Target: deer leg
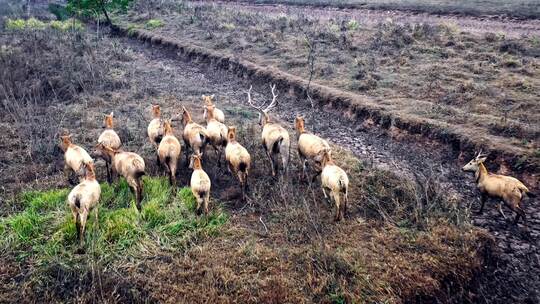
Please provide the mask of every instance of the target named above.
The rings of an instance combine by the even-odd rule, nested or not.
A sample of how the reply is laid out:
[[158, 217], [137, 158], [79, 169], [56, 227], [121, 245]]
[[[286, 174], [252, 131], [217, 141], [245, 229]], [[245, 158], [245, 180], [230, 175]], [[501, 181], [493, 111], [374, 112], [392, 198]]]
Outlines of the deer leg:
[[201, 214], [201, 205], [203, 201], [203, 200], [198, 193], [196, 196], [196, 203], [197, 201], [196, 210], [196, 214], [199, 215]]
[[87, 222], [88, 211], [84, 210], [80, 215], [80, 229], [81, 227], [80, 237], [79, 242], [80, 240], [80, 247], [83, 247], [84, 243], [85, 236], [84, 232], [85, 233], [86, 222]]
[[344, 215], [346, 216], [348, 213], [348, 192], [347, 189], [344, 193], [344, 205], [343, 203], [344, 211]]
[[478, 214], [482, 214], [483, 212], [484, 206], [487, 199], [487, 195], [482, 193], [481, 196], [481, 206], [478, 212]]
[[210, 193], [209, 191], [205, 194], [204, 201], [204, 208], [205, 216], [208, 216], [209, 212], [209, 199]]
[[270, 161], [271, 168], [271, 172], [272, 176], [275, 176], [276, 174], [275, 170], [274, 161], [271, 155], [267, 149], [266, 150], [266, 146], [264, 146], [265, 150], [265, 152]]
[[505, 220], [507, 219], [507, 218], [502, 209], [502, 203], [499, 202], [497, 205], [498, 212], [502, 215]]
[[184, 150], [186, 161], [185, 167], [189, 167], [190, 160], [189, 157], [189, 152], [190, 148], [189, 144], [186, 143], [186, 149]]
[[341, 213], [341, 208], [339, 194], [334, 192], [331, 192], [331, 195], [335, 203], [336, 212], [334, 220], [337, 221], [338, 221], [342, 218]]

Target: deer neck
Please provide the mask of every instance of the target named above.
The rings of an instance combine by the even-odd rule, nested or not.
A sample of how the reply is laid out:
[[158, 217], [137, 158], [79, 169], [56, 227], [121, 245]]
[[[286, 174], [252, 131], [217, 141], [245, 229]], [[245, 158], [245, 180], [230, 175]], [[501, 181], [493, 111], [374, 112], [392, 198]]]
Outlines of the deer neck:
[[202, 169], [201, 160], [199, 158], [195, 158], [193, 162], [193, 170], [200, 170]]
[[87, 170], [86, 177], [85, 176], [86, 180], [87, 180], [91, 181], [96, 179], [96, 178], [95, 174], [93, 170]]
[[113, 129], [114, 124], [113, 123], [112, 119], [106, 119], [105, 121], [105, 125], [106, 129]]
[[488, 175], [488, 171], [487, 170], [483, 163], [480, 163], [478, 167], [478, 169], [475, 173], [476, 183], [480, 182]]

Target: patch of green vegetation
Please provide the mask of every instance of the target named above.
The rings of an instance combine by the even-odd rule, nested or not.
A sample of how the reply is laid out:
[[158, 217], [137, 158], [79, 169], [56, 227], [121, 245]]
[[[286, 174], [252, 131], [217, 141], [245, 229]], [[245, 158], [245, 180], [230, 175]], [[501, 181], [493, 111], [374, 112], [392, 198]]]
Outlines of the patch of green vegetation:
[[60, 21], [53, 21], [50, 23], [50, 27], [57, 30], [62, 31], [67, 31], [71, 30], [76, 31], [80, 31], [84, 30], [84, 25], [79, 21], [75, 19], [66, 19], [68, 20]]
[[133, 36], [134, 35], [136, 31], [139, 27], [137, 24], [129, 23], [131, 24], [128, 24], [127, 28], [127, 32], [129, 36]]
[[62, 21], [55, 20], [48, 23], [43, 22], [34, 18], [31, 18], [27, 20], [21, 19], [7, 19], [6, 24], [6, 29], [14, 31], [29, 30], [43, 30], [49, 27], [56, 30], [63, 31], [75, 30], [76, 31], [82, 31], [84, 28], [83, 24], [79, 21], [74, 19], [69, 19]]
[[[85, 239], [87, 254], [99, 257], [105, 261], [114, 262], [124, 256], [133, 256], [150, 247], [165, 246], [172, 249], [184, 247], [190, 239], [216, 234], [228, 220], [228, 216], [219, 206], [213, 205], [213, 212], [207, 217], [194, 214], [195, 200], [189, 188], [183, 188], [178, 191], [171, 189], [165, 177], [155, 178], [143, 177], [144, 191], [141, 213], [136, 208], [133, 195], [124, 179], [113, 185], [101, 184], [102, 193], [98, 208], [98, 222], [96, 222], [95, 210], [90, 213], [87, 221]], [[18, 198], [24, 208], [21, 212], [0, 218], [0, 250], [12, 253], [19, 259], [29, 259], [43, 265], [52, 260], [68, 263], [73, 260], [73, 254], [78, 245], [75, 223], [66, 201], [70, 189], [60, 189], [45, 191], [32, 191], [23, 193]]]
[[164, 26], [164, 22], [162, 20], [156, 19], [150, 19], [145, 23], [145, 27], [148, 29], [155, 29]]
[[359, 23], [355, 20], [349, 20], [346, 25], [348, 30], [353, 31], [357, 30], [359, 27]]

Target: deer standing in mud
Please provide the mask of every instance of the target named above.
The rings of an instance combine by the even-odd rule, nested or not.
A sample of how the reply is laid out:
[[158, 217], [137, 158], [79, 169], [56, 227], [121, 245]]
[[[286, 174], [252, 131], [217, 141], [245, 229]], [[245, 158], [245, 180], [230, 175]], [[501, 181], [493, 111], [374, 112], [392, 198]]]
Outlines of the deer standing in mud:
[[251, 165], [251, 158], [249, 153], [241, 144], [236, 141], [236, 127], [232, 126], [228, 126], [227, 144], [225, 150], [225, 155], [228, 165], [228, 169], [231, 173], [237, 177], [240, 183], [241, 188], [242, 192], [242, 200], [245, 200], [245, 193], [247, 186], [247, 179], [249, 174], [249, 170]]
[[[333, 199], [336, 207], [336, 212], [334, 220], [338, 221], [344, 217], [347, 213], [348, 197], [348, 190], [349, 180], [345, 171], [334, 163], [331, 157], [330, 149], [324, 149], [320, 151], [321, 166], [322, 164], [321, 180], [321, 184], [323, 192], [325, 198], [328, 199], [325, 189], [330, 190], [330, 195]], [[341, 201], [341, 195], [343, 195], [343, 201]]]
[[190, 114], [186, 108], [182, 105], [182, 123], [184, 127], [183, 136], [183, 140], [186, 146], [185, 152], [186, 158], [186, 162], [189, 163], [189, 152], [202, 155], [208, 142], [208, 135], [206, 129], [202, 126], [194, 122], [193, 121]]
[[164, 136], [161, 141], [158, 148], [158, 159], [160, 160], [160, 164], [164, 165], [166, 167], [169, 174], [169, 182], [171, 186], [176, 186], [176, 178], [177, 164], [180, 156], [181, 150], [181, 146], [179, 141], [174, 135], [170, 120], [164, 122]]
[[[98, 143], [100, 143], [112, 149], [116, 150], [120, 148], [122, 144], [120, 139], [118, 135], [114, 130], [113, 118], [114, 114], [112, 111], [109, 115], [105, 115], [105, 122], [104, 120], [106, 130], [102, 132], [98, 139]], [[107, 182], [111, 183], [112, 170], [111, 159], [106, 154], [102, 154], [106, 165], [107, 175]]]
[[71, 135], [64, 135], [60, 137], [61, 141], [60, 146], [64, 153], [64, 175], [69, 182], [70, 172], [74, 171], [80, 181], [84, 178], [84, 163], [93, 163], [93, 160], [90, 156], [86, 150], [81, 147], [76, 145], [72, 143]]
[[145, 175], [145, 164], [143, 158], [137, 154], [132, 152], [126, 152], [119, 150], [114, 150], [102, 144], [98, 144], [96, 147], [96, 154], [106, 154], [111, 158], [112, 162], [113, 174], [112, 179], [114, 180], [116, 175], [119, 174], [125, 178], [135, 196], [136, 203], [138, 211], [141, 211], [142, 191], [143, 191], [142, 176]]
[[207, 125], [206, 129], [208, 136], [208, 140], [216, 152], [218, 159], [218, 166], [221, 167], [221, 157], [224, 147], [227, 143], [227, 126], [215, 119], [214, 115], [215, 107], [214, 105], [207, 105], [206, 108], [207, 115], [206, 117], [207, 121]]
[[207, 111], [207, 107], [210, 106], [214, 106], [214, 114], [214, 118], [221, 123], [225, 123], [225, 117], [223, 111], [219, 109], [214, 105], [213, 100], [215, 96], [214, 94], [211, 95], [202, 95], [202, 97], [204, 104], [203, 108], [204, 107], [203, 117], [206, 121], [208, 115]]
[[287, 130], [277, 123], [271, 121], [268, 113], [277, 105], [276, 100], [277, 96], [275, 92], [275, 85], [271, 85], [271, 92], [273, 97], [271, 103], [263, 109], [264, 104], [260, 106], [256, 106], [253, 102], [251, 95], [252, 85], [247, 93], [248, 97], [248, 104], [259, 112], [259, 125], [263, 128], [261, 135], [263, 148], [270, 161], [272, 176], [276, 176], [279, 166], [279, 161], [275, 158], [280, 157], [282, 162], [282, 166], [284, 174], [287, 175], [289, 159], [290, 159], [290, 139]]
[[98, 209], [97, 205], [100, 198], [101, 190], [100, 186], [95, 177], [94, 165], [91, 161], [83, 164], [85, 175], [84, 179], [75, 187], [71, 191], [68, 196], [67, 200], [73, 216], [77, 230], [77, 235], [79, 242], [79, 251], [83, 251], [84, 237], [87, 219], [90, 212], [94, 209], [95, 215], [95, 223], [98, 224]]
[[[306, 179], [306, 169], [308, 160], [313, 160], [316, 165], [320, 165], [321, 159], [321, 152], [325, 149], [330, 151], [330, 147], [327, 141], [305, 130], [305, 119], [301, 116], [297, 116], [295, 119], [295, 127], [297, 132], [298, 148], [298, 153], [302, 166], [302, 179]], [[317, 171], [312, 180], [314, 180], [320, 173], [322, 169], [320, 166], [314, 169]]]
[[[476, 184], [481, 194], [481, 206], [479, 212], [480, 215], [483, 211], [485, 202], [489, 197], [500, 200], [516, 214], [513, 224], [517, 224], [520, 217], [523, 218], [523, 221], [526, 225], [526, 216], [521, 204], [524, 194], [534, 198], [535, 195], [531, 193], [527, 187], [520, 181], [513, 177], [489, 173], [484, 165], [487, 155], [482, 155], [481, 150], [475, 158], [474, 158], [462, 168], [463, 171], [474, 172]], [[501, 201], [497, 205], [499, 213], [506, 219], [506, 217], [503, 211]]]
[[[161, 109], [159, 105], [152, 105], [152, 119], [149, 124], [147, 129], [147, 133], [150, 141], [157, 151], [158, 146], [161, 141], [163, 137], [164, 130], [163, 129], [163, 121], [161, 118]], [[159, 158], [157, 158], [157, 162], [159, 165]]]

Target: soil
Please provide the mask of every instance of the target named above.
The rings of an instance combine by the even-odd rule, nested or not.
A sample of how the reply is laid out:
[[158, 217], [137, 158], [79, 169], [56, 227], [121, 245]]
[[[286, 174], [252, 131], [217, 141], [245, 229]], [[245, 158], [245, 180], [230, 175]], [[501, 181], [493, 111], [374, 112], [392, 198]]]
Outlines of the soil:
[[[351, 150], [359, 158], [378, 167], [411, 177], [418, 175], [428, 177], [433, 176], [448, 193], [461, 203], [462, 208], [479, 209], [479, 196], [474, 185], [474, 176], [463, 173], [460, 169], [468, 159], [440, 143], [416, 136], [409, 135], [397, 129], [381, 130], [375, 127], [367, 128], [359, 122], [347, 119], [345, 113], [329, 108], [318, 108], [312, 109], [310, 104], [300, 101], [284, 92], [280, 92], [280, 102], [274, 113], [278, 118], [292, 127], [292, 123], [296, 114], [305, 114], [307, 128], [336, 144]], [[540, 299], [537, 291], [540, 287], [539, 275], [540, 271], [540, 210], [533, 200], [525, 201], [525, 206], [528, 216], [528, 229], [523, 226], [513, 226], [509, 221], [505, 221], [496, 211], [494, 201], [487, 205], [483, 215], [474, 215], [475, 224], [490, 231], [497, 240], [501, 252], [500, 257], [494, 260], [486, 276], [478, 279], [477, 293], [488, 303], [527, 302], [536, 302]], [[167, 49], [158, 49], [138, 46], [138, 42], [124, 41], [148, 60], [147, 67], [160, 66], [167, 70], [176, 70], [180, 74], [186, 75], [197, 82], [197, 88], [207, 92], [215, 92], [225, 110], [240, 107], [247, 111], [245, 92], [251, 83], [249, 79], [238, 78], [225, 71], [190, 62], [180, 60]], [[269, 95], [267, 84], [254, 86], [254, 99], [261, 100]]]
[[[242, 3], [219, 1], [211, 1], [217, 5], [221, 5], [256, 12], [262, 12], [275, 15], [284, 14], [296, 14], [315, 15], [322, 19], [343, 18], [354, 19], [362, 26], [367, 26], [372, 27], [382, 22], [386, 22], [390, 20], [400, 24], [415, 23], [425, 23], [434, 25], [443, 24], [451, 24], [469, 32], [480, 34], [489, 33], [503, 33], [509, 37], [513, 37], [517, 38], [523, 35], [540, 35], [540, 20], [536, 19], [520, 20], [502, 16], [482, 16], [478, 17], [474, 16], [454, 15], [438, 15], [426, 13], [413, 12], [398, 10], [365, 9], [357, 8], [314, 7], [302, 6], [295, 6], [276, 4], [264, 4]], [[209, 2], [207, 1], [192, 1], [195, 2]]]

